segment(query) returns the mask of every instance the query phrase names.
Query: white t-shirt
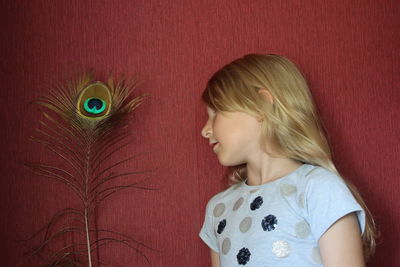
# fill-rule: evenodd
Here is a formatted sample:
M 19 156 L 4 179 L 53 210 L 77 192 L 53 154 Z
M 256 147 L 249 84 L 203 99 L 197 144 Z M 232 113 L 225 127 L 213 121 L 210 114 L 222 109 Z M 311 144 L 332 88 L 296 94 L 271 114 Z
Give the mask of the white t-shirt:
M 250 267 L 290 267 L 295 266 L 308 267 L 323 266 L 321 262 L 318 245 L 318 240 L 332 224 L 342 217 L 352 212 L 356 212 L 362 233 L 365 227 L 365 213 L 341 178 L 325 169 L 308 164 L 304 164 L 298 169 L 286 176 L 258 186 L 250 186 L 243 182 L 232 186 L 226 190 L 214 196 L 207 205 L 205 220 L 199 236 L 206 244 L 220 255 L 221 267 L 245 266 Z

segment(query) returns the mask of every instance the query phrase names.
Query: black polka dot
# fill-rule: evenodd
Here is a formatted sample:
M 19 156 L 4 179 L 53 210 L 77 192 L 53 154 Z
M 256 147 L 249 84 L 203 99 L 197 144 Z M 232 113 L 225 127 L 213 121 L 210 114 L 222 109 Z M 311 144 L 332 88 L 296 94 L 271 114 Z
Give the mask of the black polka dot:
M 251 254 L 248 248 L 242 248 L 237 255 L 237 260 L 240 266 L 241 265 L 245 265 L 249 262 Z
M 261 196 L 257 196 L 259 197 L 256 197 L 250 205 L 250 209 L 252 210 L 256 210 L 256 209 L 260 208 L 260 207 L 263 203 L 263 198 Z
M 220 234 L 222 233 L 226 225 L 226 220 L 224 219 L 221 221 L 220 221 L 218 226 L 217 233 Z
M 264 218 L 261 223 L 261 225 L 264 231 L 270 231 L 274 230 L 278 222 L 276 217 L 273 215 L 269 215 L 265 217 Z

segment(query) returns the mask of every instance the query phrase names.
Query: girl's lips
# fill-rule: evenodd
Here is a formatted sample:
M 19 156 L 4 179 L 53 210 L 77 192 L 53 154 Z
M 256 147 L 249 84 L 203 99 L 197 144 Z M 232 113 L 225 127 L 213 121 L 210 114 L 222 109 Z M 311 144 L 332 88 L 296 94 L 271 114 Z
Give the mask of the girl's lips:
M 218 142 L 212 145 L 214 147 L 212 148 L 215 153 L 215 150 L 219 143 Z

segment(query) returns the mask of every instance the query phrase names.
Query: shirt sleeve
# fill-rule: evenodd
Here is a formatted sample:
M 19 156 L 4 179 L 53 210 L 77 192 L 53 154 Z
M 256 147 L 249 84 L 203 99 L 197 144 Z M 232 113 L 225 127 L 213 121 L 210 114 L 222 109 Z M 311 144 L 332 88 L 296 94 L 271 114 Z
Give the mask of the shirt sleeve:
M 322 235 L 339 219 L 348 214 L 355 212 L 357 216 L 361 233 L 363 233 L 365 228 L 365 212 L 356 200 L 342 178 L 334 174 L 322 169 L 315 172 L 309 179 L 305 191 L 306 212 L 311 230 L 316 240 L 319 240 Z
M 213 250 L 218 253 L 219 253 L 218 245 L 217 244 L 217 240 L 214 228 L 214 218 L 212 212 L 212 201 L 210 200 L 206 208 L 206 213 L 203 225 L 201 230 L 199 234 L 200 238 Z

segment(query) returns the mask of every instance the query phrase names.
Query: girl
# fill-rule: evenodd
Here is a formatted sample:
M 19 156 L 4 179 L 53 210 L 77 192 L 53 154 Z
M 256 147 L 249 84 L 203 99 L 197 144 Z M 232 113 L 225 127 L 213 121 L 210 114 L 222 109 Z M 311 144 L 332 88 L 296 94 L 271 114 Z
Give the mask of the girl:
M 222 68 L 210 79 L 202 96 L 203 101 L 207 104 L 208 120 L 202 130 L 202 136 L 207 138 L 222 165 L 232 167 L 230 177 L 237 183 L 226 190 L 214 196 L 207 205 L 205 220 L 199 236 L 211 249 L 212 267 L 221 266 L 287 267 L 292 266 L 358 267 L 365 266 L 364 259 L 372 254 L 375 244 L 375 228 L 371 215 L 356 189 L 340 177 L 332 161 L 329 147 L 320 124 L 311 94 L 303 77 L 294 64 L 286 58 L 276 55 L 256 55 L 252 54 L 236 60 Z

